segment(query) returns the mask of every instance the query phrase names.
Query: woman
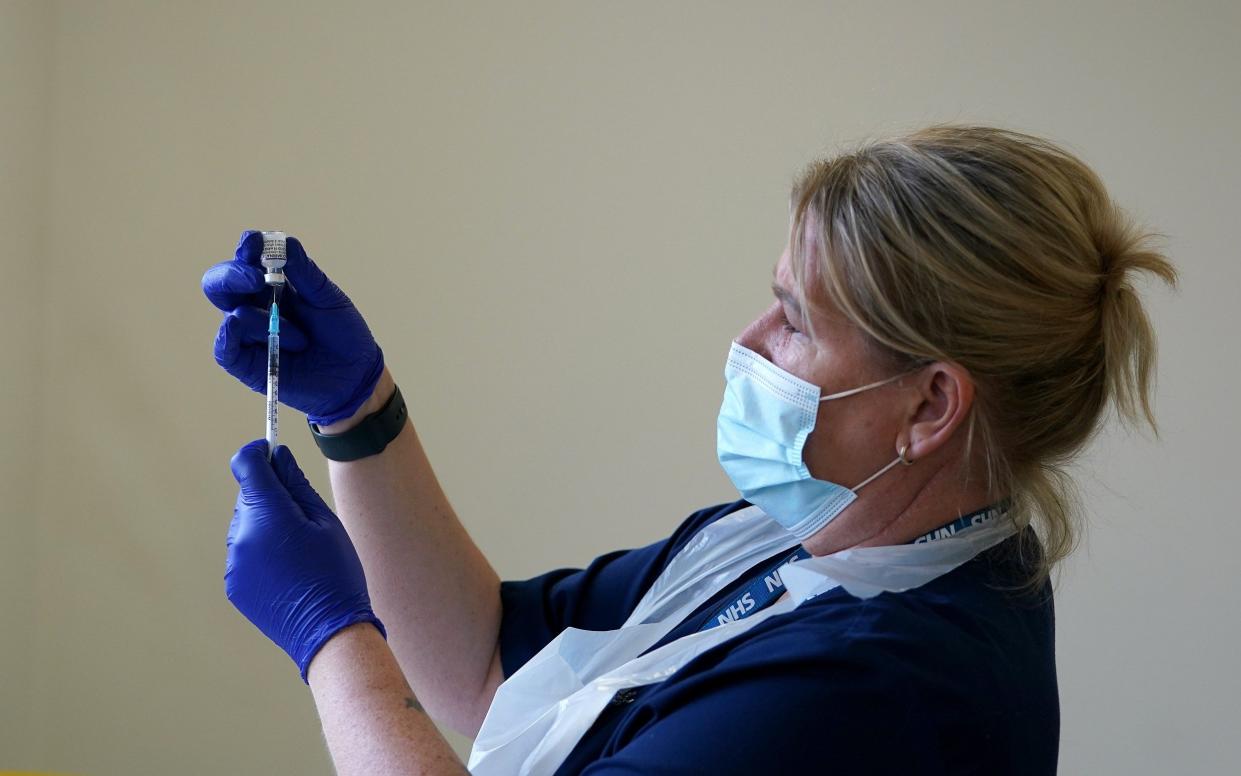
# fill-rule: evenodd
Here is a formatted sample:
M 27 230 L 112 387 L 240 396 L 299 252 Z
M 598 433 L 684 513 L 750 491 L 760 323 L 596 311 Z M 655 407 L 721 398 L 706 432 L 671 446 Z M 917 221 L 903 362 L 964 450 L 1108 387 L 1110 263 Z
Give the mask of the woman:
M 1075 157 L 1037 137 L 987 127 L 937 126 L 810 164 L 792 188 L 790 241 L 775 269 L 774 302 L 732 344 L 718 426 L 718 458 L 745 500 L 697 511 L 664 542 L 600 557 L 587 567 L 503 584 L 466 534 L 437 483 L 378 347 L 349 299 L 290 240 L 282 399 L 307 413 L 328 464 L 340 520 L 322 503 L 283 447 L 268 465 L 262 441 L 243 447 L 231 462 L 241 488 L 230 536 L 226 590 L 235 605 L 294 659 L 313 692 L 338 773 L 459 772 L 463 769 L 426 714 L 477 739 L 469 766 L 474 773 L 756 773 L 785 768 L 876 773 L 1052 773 L 1056 767 L 1059 725 L 1050 570 L 1073 547 L 1075 514 L 1064 464 L 1083 448 L 1112 404 L 1124 420 L 1149 420 L 1155 337 L 1131 282 L 1143 271 L 1175 283 L 1175 271 L 1111 202 L 1096 175 Z M 245 234 L 234 258 L 207 271 L 203 290 L 226 315 L 214 348 L 220 365 L 255 390 L 263 390 L 266 319 L 257 233 Z

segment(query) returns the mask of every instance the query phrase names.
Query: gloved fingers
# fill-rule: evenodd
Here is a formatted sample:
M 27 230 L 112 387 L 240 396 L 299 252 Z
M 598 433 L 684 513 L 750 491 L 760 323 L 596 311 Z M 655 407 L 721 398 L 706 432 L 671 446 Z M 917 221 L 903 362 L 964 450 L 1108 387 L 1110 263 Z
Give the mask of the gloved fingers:
M 266 347 L 245 346 L 241 330 L 242 324 L 237 316 L 230 314 L 225 316 L 217 333 L 213 347 L 213 352 L 216 362 L 228 372 L 252 390 L 262 393 L 266 388 Z
M 259 304 L 258 295 L 266 288 L 260 261 L 262 245 L 261 233 L 251 230 L 243 232 L 235 251 L 233 260 L 219 263 L 209 268 L 203 275 L 202 288 L 205 295 L 212 304 L 226 312 L 244 304 Z
M 334 519 L 335 515 L 306 478 L 289 449 L 283 445 L 277 447 L 272 459 L 272 467 L 294 501 L 301 507 L 303 512 L 309 519 L 321 522 L 329 516 Z
M 284 271 L 294 289 L 296 302 L 318 309 L 335 308 L 352 304 L 348 298 L 307 255 L 299 240 L 290 236 L 286 242 L 286 255 L 287 259 Z
M 230 372 L 239 355 L 242 341 L 240 328 L 241 324 L 239 317 L 230 313 L 225 315 L 222 320 L 213 344 L 213 354 L 218 364 Z
M 235 507 L 232 518 L 230 522 L 226 538 L 226 548 L 231 548 L 236 538 L 240 521 L 240 510 Z
M 204 295 L 216 307 L 226 312 L 242 305 L 261 305 L 266 286 L 260 269 L 242 264 L 234 260 L 219 263 L 212 266 L 203 274 L 201 284 Z M 270 298 L 270 290 L 264 295 Z
M 263 242 L 261 230 L 246 230 L 241 233 L 234 255 L 234 261 L 244 265 L 252 266 L 261 269 L 261 262 Z
M 236 320 L 230 333 L 238 337 L 240 347 L 261 345 L 264 353 L 266 352 L 270 311 L 250 306 L 241 306 L 230 311 L 229 317 Z M 282 315 L 280 319 L 280 350 L 291 352 L 300 352 L 306 350 L 309 345 L 308 338 L 298 325 Z

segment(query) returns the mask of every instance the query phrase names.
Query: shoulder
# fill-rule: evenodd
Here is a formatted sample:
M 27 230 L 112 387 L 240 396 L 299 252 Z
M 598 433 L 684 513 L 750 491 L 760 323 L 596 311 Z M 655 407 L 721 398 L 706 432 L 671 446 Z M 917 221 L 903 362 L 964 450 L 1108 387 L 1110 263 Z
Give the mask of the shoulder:
M 1054 702 L 1056 687 L 1054 659 L 1054 617 L 1050 586 L 1031 596 L 1004 586 L 1013 579 L 1012 571 L 999 561 L 1007 552 L 1002 546 L 919 588 L 860 600 L 839 588 L 807 601 L 791 612 L 771 619 L 724 645 L 718 654 L 703 653 L 722 667 L 754 665 L 764 673 L 779 672 L 792 665 L 810 681 L 823 682 L 830 693 L 871 693 L 875 687 L 887 687 L 908 701 L 993 710 L 1026 696 Z
M 755 659 L 774 664 L 788 659 L 830 667 L 842 663 L 869 663 L 884 670 L 899 671 L 909 668 L 908 662 L 896 658 L 917 656 L 921 662 L 943 666 L 972 662 L 1007 661 L 1017 656 L 1040 660 L 1054 651 L 1054 616 L 1050 585 L 1035 594 L 1019 593 L 1011 583 L 1022 576 L 1011 569 L 1011 548 L 1007 542 L 922 586 L 902 592 L 887 592 L 864 600 L 838 588 L 811 599 L 786 614 L 776 616 L 701 656 L 719 661 Z
M 756 690 L 782 683 L 784 678 L 795 681 L 815 697 L 849 701 L 852 715 L 871 708 L 881 713 L 895 695 L 905 696 L 907 702 L 978 705 L 997 692 L 995 668 L 1016 659 L 1037 660 L 1040 649 L 1051 650 L 1050 641 L 1032 650 L 1018 645 L 1029 636 L 1021 617 L 995 617 L 1002 605 L 989 602 L 979 609 L 976 601 L 946 601 L 932 595 L 886 593 L 871 599 L 858 599 L 839 589 L 804 603 L 796 610 L 767 620 L 745 633 L 696 657 L 665 685 L 670 691 L 676 688 L 692 693 L 703 688 L 691 686 L 696 680 L 708 686 L 746 684 Z

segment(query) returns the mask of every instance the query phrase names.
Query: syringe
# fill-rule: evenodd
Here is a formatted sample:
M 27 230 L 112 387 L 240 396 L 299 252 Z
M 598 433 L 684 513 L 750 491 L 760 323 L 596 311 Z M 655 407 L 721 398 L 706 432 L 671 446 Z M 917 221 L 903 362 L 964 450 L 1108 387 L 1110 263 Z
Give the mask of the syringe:
M 266 438 L 268 445 L 268 459 L 269 461 L 277 443 L 278 429 L 279 356 L 279 318 L 278 303 L 272 302 L 269 322 L 268 343 L 267 389 L 266 398 Z
M 278 426 L 279 354 L 279 311 L 278 304 L 285 281 L 283 269 L 286 261 L 286 234 L 278 231 L 264 231 L 261 263 L 265 270 L 265 282 L 274 288 L 269 320 L 266 413 L 266 435 L 269 461 L 277 444 Z

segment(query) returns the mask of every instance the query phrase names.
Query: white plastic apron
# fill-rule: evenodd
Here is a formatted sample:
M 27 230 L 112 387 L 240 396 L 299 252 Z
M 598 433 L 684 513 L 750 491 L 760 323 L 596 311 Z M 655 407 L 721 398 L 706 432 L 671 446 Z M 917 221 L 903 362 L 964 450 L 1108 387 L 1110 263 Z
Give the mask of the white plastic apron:
M 796 539 L 757 507 L 752 506 L 719 519 L 699 532 L 670 562 L 621 627 L 610 631 L 564 630 L 499 687 L 471 751 L 468 770 L 476 776 L 544 775 L 554 773 L 618 690 L 659 682 L 671 676 L 692 658 L 772 617 L 791 611 L 804 600 L 842 585 L 851 595 L 866 599 L 885 591 L 899 592 L 926 584 L 1009 537 L 1016 529 L 1008 519 L 997 519 L 944 539 L 918 544 L 848 549 L 828 556 L 813 557 L 783 566 L 779 573 L 790 595 L 752 616 L 682 637 L 647 654 L 642 654 L 710 598 L 759 561 L 799 545 Z

